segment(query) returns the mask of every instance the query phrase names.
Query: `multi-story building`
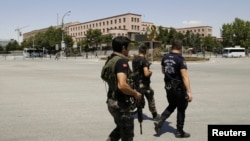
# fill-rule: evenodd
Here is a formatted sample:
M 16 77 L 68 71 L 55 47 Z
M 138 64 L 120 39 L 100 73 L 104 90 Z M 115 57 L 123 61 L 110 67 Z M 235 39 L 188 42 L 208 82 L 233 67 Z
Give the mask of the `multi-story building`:
M 23 36 L 23 40 L 33 37 L 38 33 L 45 33 L 48 29 L 50 27 L 46 27 L 46 28 L 39 29 L 24 33 Z M 66 23 L 64 26 L 64 30 L 68 31 L 67 30 L 68 26 L 70 26 L 72 24 L 77 24 L 80 22 L 69 22 L 71 23 Z M 57 26 L 51 26 L 54 28 L 60 28 L 63 26 L 59 25 Z
M 190 27 L 180 28 L 176 28 L 176 31 L 181 33 L 184 34 L 188 31 L 189 31 L 195 34 L 198 34 L 202 37 L 212 36 L 212 27 L 210 26 L 197 26 L 195 27 Z
M 143 22 L 141 18 L 141 15 L 137 14 L 129 13 L 125 13 L 127 14 L 123 14 L 105 18 L 82 23 L 74 24 L 71 25 L 67 27 L 66 33 L 71 36 L 72 36 L 75 41 L 79 41 L 85 37 L 86 33 L 89 29 L 100 29 L 103 35 L 104 34 L 112 34 L 113 37 L 118 36 L 126 36 L 132 40 L 134 40 L 135 36 L 136 35 L 140 34 L 144 34 L 147 26 L 153 24 L 148 22 Z
M 154 24 L 150 22 L 146 22 L 142 21 L 142 16 L 139 14 L 130 13 L 126 13 L 124 14 L 118 15 L 104 18 L 86 22 L 74 22 L 68 23 L 64 25 L 64 32 L 68 35 L 72 37 L 74 41 L 78 42 L 86 37 L 86 34 L 89 29 L 100 29 L 103 35 L 108 34 L 112 34 L 113 37 L 118 36 L 126 36 L 132 40 L 133 41 L 135 41 L 136 37 L 136 35 L 140 35 L 145 34 L 147 26 L 153 25 Z M 182 33 L 184 34 L 188 31 L 192 32 L 193 33 L 199 33 L 202 37 L 206 37 L 207 36 L 212 35 L 212 27 L 210 26 L 199 26 L 197 27 L 176 28 L 177 31 Z M 43 32 L 47 29 L 47 28 L 36 30 L 26 33 L 23 34 L 23 39 L 26 39 L 30 37 L 35 35 L 38 32 Z

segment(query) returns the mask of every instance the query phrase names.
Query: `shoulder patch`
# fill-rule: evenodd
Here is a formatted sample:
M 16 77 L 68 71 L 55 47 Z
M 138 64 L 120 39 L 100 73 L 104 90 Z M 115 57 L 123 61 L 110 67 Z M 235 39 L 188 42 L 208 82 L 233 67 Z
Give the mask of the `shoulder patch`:
M 128 65 L 124 63 L 123 66 L 124 67 L 128 67 Z

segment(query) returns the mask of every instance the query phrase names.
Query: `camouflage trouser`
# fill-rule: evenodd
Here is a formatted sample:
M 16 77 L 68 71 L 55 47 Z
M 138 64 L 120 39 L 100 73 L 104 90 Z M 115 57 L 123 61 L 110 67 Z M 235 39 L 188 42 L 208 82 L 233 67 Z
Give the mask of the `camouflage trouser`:
M 141 90 L 141 94 L 142 92 L 143 94 L 146 98 L 148 102 L 148 107 L 150 112 L 152 113 L 156 113 L 157 112 L 156 107 L 154 96 L 154 90 L 149 86 L 150 87 L 145 87 Z
M 108 109 L 111 115 L 113 116 L 116 126 L 110 134 L 109 136 L 111 140 L 112 141 L 119 141 L 117 140 L 121 139 L 121 141 L 133 141 L 134 133 L 134 118 L 133 114 L 135 113 L 129 111 L 125 112 L 118 108 L 113 107 L 113 105 L 108 102 L 107 105 L 108 105 Z

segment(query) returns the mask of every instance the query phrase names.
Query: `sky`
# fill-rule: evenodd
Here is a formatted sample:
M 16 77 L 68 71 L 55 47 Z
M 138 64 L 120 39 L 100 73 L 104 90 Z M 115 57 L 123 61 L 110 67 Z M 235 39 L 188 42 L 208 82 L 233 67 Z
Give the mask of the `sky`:
M 233 23 L 236 17 L 246 21 L 250 21 L 250 0 L 1 0 L 0 3 L 0 39 L 9 40 L 9 39 L 22 40 L 22 35 L 20 38 L 15 30 L 18 29 L 23 33 L 29 32 L 33 30 L 44 28 L 51 26 L 60 25 L 62 20 L 63 15 L 69 11 L 71 11 L 70 15 L 64 17 L 64 23 L 77 21 L 82 23 L 85 22 L 127 13 L 132 13 L 142 15 L 142 21 L 151 22 L 158 26 L 171 27 L 178 28 L 196 26 L 211 26 L 213 29 L 213 36 L 220 37 L 220 30 L 223 24 Z

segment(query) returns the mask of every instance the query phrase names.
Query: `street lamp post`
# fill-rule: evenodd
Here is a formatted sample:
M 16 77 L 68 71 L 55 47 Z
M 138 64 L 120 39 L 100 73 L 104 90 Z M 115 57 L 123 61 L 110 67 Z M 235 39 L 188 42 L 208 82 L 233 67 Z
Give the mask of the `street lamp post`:
M 64 37 L 64 18 L 66 15 L 70 16 L 68 15 L 72 12 L 70 11 L 69 11 L 65 13 L 62 18 L 62 36 L 61 47 L 64 51 L 65 48 Z
M 234 48 L 237 44 L 236 43 L 236 39 L 235 41 L 236 37 L 236 35 L 237 34 L 233 33 L 233 44 Z

